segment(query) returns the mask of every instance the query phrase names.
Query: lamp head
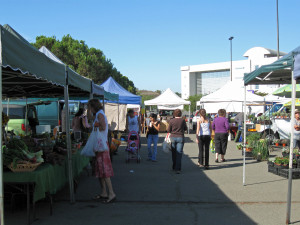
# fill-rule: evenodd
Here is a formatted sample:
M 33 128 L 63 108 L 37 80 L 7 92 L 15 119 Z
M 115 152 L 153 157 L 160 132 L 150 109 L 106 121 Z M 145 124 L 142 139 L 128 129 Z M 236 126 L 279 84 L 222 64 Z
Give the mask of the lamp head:
M 235 37 L 232 36 L 228 39 L 231 40 Z

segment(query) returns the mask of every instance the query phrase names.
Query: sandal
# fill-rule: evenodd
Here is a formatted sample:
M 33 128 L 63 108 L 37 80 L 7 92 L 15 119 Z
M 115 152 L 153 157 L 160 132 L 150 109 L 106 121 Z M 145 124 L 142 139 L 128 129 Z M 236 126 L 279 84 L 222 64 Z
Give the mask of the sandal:
M 96 200 L 106 200 L 109 198 L 104 196 L 98 195 L 96 195 L 91 199 Z
M 116 201 L 116 196 L 111 199 L 108 199 L 108 198 L 102 202 L 106 204 L 112 203 Z

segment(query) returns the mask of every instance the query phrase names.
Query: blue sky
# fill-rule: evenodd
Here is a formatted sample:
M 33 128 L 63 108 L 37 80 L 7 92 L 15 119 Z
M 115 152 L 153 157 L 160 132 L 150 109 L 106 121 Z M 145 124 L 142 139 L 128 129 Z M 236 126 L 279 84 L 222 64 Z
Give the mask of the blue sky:
M 233 43 L 233 60 L 242 60 L 244 52 L 253 47 L 264 47 L 277 50 L 276 11 L 276 0 L 253 0 L 249 1 L 237 0 L 213 0 L 209 1 L 199 0 L 89 0 L 82 1 L 76 0 L 53 0 L 49 1 L 37 0 L 0 0 L 1 5 L 0 24 L 8 24 L 31 42 L 35 41 L 35 37 L 40 35 L 54 36 L 58 39 L 67 34 L 78 40 L 84 40 L 88 46 L 101 49 L 119 71 L 133 81 L 137 89 L 156 90 L 163 90 L 170 88 L 174 91 L 180 92 L 180 66 L 229 61 L 230 59 L 230 46 L 229 37 L 234 36 Z M 300 22 L 299 18 L 300 0 L 279 0 L 280 51 L 289 52 L 300 45 Z

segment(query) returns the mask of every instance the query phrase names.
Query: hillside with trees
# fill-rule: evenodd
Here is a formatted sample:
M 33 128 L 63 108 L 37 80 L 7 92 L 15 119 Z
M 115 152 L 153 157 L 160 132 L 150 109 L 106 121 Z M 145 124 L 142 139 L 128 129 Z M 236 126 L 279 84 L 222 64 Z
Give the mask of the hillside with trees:
M 84 41 L 79 41 L 74 39 L 69 35 L 63 36 L 61 41 L 57 40 L 55 36 L 51 37 L 41 36 L 36 37 L 36 42 L 31 44 L 39 49 L 40 47 L 45 46 L 53 53 L 62 61 L 72 69 L 81 75 L 91 79 L 97 84 L 103 83 L 107 78 L 111 76 L 123 87 L 132 93 L 136 94 L 136 88 L 133 82 L 119 72 L 114 66 L 110 59 L 107 59 L 103 52 L 101 50 L 94 48 L 90 48 L 86 45 Z

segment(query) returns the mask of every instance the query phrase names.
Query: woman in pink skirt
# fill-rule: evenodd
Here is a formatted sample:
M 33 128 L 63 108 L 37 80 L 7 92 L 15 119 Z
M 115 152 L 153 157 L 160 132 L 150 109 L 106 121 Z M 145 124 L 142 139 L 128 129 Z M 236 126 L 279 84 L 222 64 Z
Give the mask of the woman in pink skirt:
M 108 151 L 96 152 L 95 167 L 95 174 L 97 178 L 99 178 L 100 183 L 101 187 L 101 193 L 93 198 L 99 200 L 103 200 L 104 203 L 111 203 L 116 200 L 116 196 L 113 189 L 110 177 L 114 175 L 112 166 L 110 158 L 109 149 Z M 106 138 L 107 137 L 108 131 L 108 126 L 107 119 L 103 111 L 102 105 L 98 99 L 91 99 L 88 103 L 88 107 L 89 111 L 95 118 L 93 125 L 93 129 L 99 128 L 99 132 L 104 132 Z

